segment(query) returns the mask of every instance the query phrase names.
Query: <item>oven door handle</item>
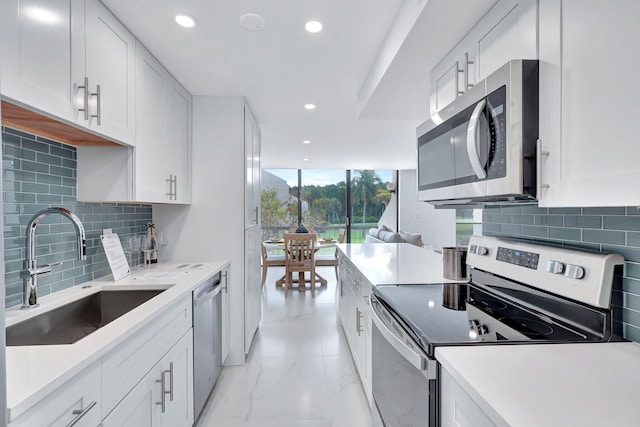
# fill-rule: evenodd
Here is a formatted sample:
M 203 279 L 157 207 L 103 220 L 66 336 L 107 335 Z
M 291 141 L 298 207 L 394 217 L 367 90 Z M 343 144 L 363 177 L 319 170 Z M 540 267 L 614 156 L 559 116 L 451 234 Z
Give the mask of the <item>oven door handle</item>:
M 417 369 L 421 371 L 424 371 L 428 369 L 428 361 L 426 357 L 418 353 L 404 344 L 404 343 L 392 330 L 388 328 L 386 324 L 378 315 L 374 306 L 372 304 L 372 319 L 375 325 L 386 340 L 397 351 L 410 363 Z

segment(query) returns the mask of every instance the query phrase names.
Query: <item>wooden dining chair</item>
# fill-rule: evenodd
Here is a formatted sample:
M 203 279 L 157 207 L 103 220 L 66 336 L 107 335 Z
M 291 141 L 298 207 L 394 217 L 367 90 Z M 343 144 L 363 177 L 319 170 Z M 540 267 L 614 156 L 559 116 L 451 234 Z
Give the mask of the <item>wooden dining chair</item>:
M 262 244 L 262 250 L 261 248 L 262 258 L 262 277 L 261 286 L 265 286 L 264 285 L 266 279 L 267 271 L 268 267 L 285 267 L 285 256 L 280 254 L 269 254 L 264 244 Z
M 316 255 L 316 266 L 333 266 L 335 270 L 336 281 L 338 278 L 338 251 L 337 246 L 333 255 Z M 346 229 L 339 229 L 338 240 L 337 238 L 338 243 L 343 243 L 345 238 L 346 233 Z
M 285 298 L 293 282 L 293 274 L 298 272 L 298 283 L 299 287 L 306 286 L 305 276 L 305 272 L 310 272 L 310 277 L 311 291 L 312 297 L 315 297 L 315 246 L 316 238 L 315 234 L 307 233 L 285 233 L 284 238 L 285 266 Z

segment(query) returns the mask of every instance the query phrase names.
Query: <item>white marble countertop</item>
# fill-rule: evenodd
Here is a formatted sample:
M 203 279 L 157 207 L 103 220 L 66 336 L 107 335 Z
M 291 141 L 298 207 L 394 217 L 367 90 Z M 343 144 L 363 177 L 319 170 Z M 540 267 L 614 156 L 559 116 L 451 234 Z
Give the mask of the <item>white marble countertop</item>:
M 459 283 L 462 282 L 443 278 L 442 254 L 406 243 L 363 243 L 361 244 L 338 244 L 339 250 L 345 254 L 359 271 L 374 285 L 397 284 Z
M 68 345 L 14 346 L 6 347 L 7 395 L 7 421 L 12 421 L 43 398 L 104 355 L 134 333 L 143 328 L 175 301 L 189 293 L 207 279 L 229 265 L 229 261 L 203 263 L 197 268 L 176 268 L 186 263 L 162 263 L 136 271 L 131 275 L 115 282 L 108 276 L 39 298 L 40 307 L 28 311 L 20 310 L 19 306 L 6 309 L 6 327 L 101 290 L 128 289 L 167 289 L 167 290 L 75 343 Z M 81 287 L 87 285 L 92 285 L 87 290 Z
M 640 421 L 640 344 L 626 342 L 622 343 L 601 343 L 479 346 L 455 347 L 437 347 L 435 356 L 443 366 L 497 426 L 531 427 L 548 426 L 637 426 Z

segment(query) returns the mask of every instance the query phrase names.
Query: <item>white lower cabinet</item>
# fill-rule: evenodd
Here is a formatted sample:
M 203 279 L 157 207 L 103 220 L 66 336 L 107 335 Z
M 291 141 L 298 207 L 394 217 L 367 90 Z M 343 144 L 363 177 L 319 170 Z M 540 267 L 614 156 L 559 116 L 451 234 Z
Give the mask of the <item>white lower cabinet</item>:
M 189 292 L 143 328 L 93 364 L 10 423 L 10 427 L 53 426 L 136 426 L 158 426 L 175 427 L 190 426 L 194 423 L 192 297 Z M 79 420 L 76 424 L 70 424 L 75 417 Z
M 371 337 L 372 325 L 369 301 L 369 296 L 372 286 L 346 258 L 340 253 L 339 270 L 338 314 L 355 364 L 366 395 L 370 403 L 372 394 L 371 381 L 372 368 L 371 363 Z
M 445 369 L 441 369 L 441 392 L 440 399 L 441 427 L 495 427 L 495 425 L 491 420 Z
M 193 337 L 191 328 L 174 346 L 128 394 L 102 422 L 102 427 L 126 427 L 163 426 L 174 427 L 191 426 L 193 422 L 193 356 L 192 351 Z
M 96 362 L 33 407 L 8 425 L 12 427 L 22 427 L 45 426 L 49 427 L 68 426 L 76 419 L 75 427 L 89 426 L 94 427 L 100 424 L 101 414 L 100 363 Z

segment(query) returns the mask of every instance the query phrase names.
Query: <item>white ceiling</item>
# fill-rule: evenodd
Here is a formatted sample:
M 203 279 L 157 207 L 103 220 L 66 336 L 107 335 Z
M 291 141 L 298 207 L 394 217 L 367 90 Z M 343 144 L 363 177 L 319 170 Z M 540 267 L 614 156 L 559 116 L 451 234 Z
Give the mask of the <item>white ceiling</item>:
M 101 0 L 193 95 L 244 96 L 257 119 L 262 131 L 262 163 L 264 168 L 388 168 L 407 169 L 415 167 L 415 127 L 426 118 L 428 101 L 424 98 L 417 111 L 397 114 L 402 99 L 393 98 L 389 90 L 403 80 L 402 69 L 393 70 L 396 82 L 385 86 L 386 98 L 377 99 L 378 104 L 388 103 L 397 112 L 386 115 L 379 106 L 370 109 L 369 119 L 358 119 L 358 94 L 403 3 L 414 0 Z M 266 27 L 261 31 L 249 31 L 240 26 L 238 18 L 249 11 L 265 17 Z M 176 12 L 185 12 L 197 18 L 199 25 L 192 29 L 179 28 L 172 19 Z M 312 34 L 304 30 L 305 21 L 320 20 L 324 26 L 323 32 Z M 415 82 L 426 99 L 428 84 L 425 78 Z M 307 103 L 317 104 L 317 110 L 308 111 L 302 108 Z M 415 93 L 415 85 L 408 89 L 405 83 L 404 93 Z M 461 34 L 453 34 L 459 39 L 466 30 L 460 26 Z M 312 140 L 311 144 L 303 144 L 302 140 Z M 444 5 L 451 0 L 437 0 Z M 432 68 L 422 68 L 424 75 Z

